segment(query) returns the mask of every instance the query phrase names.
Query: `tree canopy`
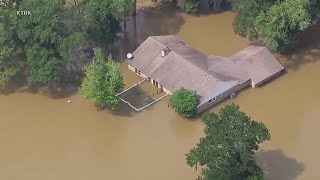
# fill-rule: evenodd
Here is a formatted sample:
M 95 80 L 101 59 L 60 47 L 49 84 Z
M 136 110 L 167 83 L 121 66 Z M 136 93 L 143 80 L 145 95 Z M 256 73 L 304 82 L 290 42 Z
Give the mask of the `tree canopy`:
M 0 8 L 0 88 L 5 87 L 9 80 L 19 72 L 24 72 L 27 76 L 29 85 L 38 85 L 42 90 L 51 90 L 55 83 L 63 81 L 67 75 L 74 71 L 79 71 L 89 61 L 86 57 L 81 48 L 87 44 L 95 46 L 106 47 L 113 42 L 117 38 L 116 34 L 120 31 L 120 26 L 116 16 L 117 10 L 112 6 L 113 0 L 75 0 L 70 2 L 63 0 L 16 0 L 18 1 L 9 0 L 2 4 Z M 32 10 L 31 16 L 16 16 L 16 10 Z M 45 6 L 39 6 L 39 4 L 45 4 Z
M 274 51 L 288 51 L 294 48 L 297 42 L 298 35 L 312 25 L 315 20 L 319 17 L 320 4 L 320 0 L 280 0 L 282 1 L 274 0 L 258 0 L 254 1 L 248 0 L 238 0 L 234 2 L 234 7 L 238 14 L 233 23 L 234 31 L 242 37 L 248 37 L 252 40 L 262 40 L 268 48 Z
M 248 38 L 251 40 L 261 40 L 270 50 L 284 52 L 292 50 L 297 44 L 299 35 L 309 27 L 315 24 L 320 19 L 320 0 L 208 0 L 209 5 L 212 7 L 221 7 L 226 4 L 231 4 L 233 8 L 237 13 L 237 15 L 233 23 L 234 32 L 242 37 Z M 180 0 L 179 6 L 185 11 L 191 13 L 199 11 L 199 0 Z
M 195 91 L 188 90 L 183 88 L 181 88 L 181 89 L 173 93 L 170 100 L 171 107 L 173 107 L 179 114 L 180 115 L 185 118 L 189 118 L 193 116 L 197 111 L 198 101 L 198 97 Z
M 243 112 L 239 111 L 239 106 L 232 104 L 221 109 L 219 113 L 209 113 L 203 116 L 202 121 L 204 123 L 205 127 L 204 131 L 205 135 L 200 141 L 194 149 L 193 147 L 187 155 L 186 153 L 187 164 L 193 167 L 201 166 L 203 170 L 199 179 L 204 180 L 213 180 L 217 179 L 232 180 L 251 180 L 255 179 L 257 180 L 262 179 L 262 170 L 257 165 L 253 154 L 259 149 L 259 144 L 270 139 L 269 131 L 263 123 L 254 121 Z
M 104 58 L 101 49 L 97 48 L 94 48 L 94 53 L 95 57 L 93 63 L 88 65 L 85 72 L 86 76 L 83 81 L 81 87 L 81 93 L 85 95 L 87 99 L 93 100 L 103 105 L 105 103 L 109 105 L 113 110 L 118 103 L 118 99 L 116 95 L 124 86 L 122 77 L 120 73 L 120 65 L 112 60 L 111 56 L 109 56 L 106 62 Z
M 198 0 L 181 0 L 179 3 L 180 8 L 189 13 L 191 13 L 198 12 L 199 8 L 200 1 Z

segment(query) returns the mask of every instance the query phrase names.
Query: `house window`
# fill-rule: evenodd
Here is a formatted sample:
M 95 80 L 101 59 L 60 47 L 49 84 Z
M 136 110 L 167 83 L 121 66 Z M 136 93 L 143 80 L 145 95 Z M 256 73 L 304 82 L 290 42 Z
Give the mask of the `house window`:
M 216 97 L 212 98 L 214 99 L 210 99 L 208 103 L 211 104 L 215 101 L 216 101 Z
M 141 75 L 141 71 L 135 68 L 135 73 L 138 73 L 136 74 Z

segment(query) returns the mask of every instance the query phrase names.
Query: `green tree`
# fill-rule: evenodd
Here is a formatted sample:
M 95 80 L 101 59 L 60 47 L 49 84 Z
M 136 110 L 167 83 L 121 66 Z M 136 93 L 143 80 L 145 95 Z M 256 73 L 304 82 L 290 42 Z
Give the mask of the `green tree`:
M 84 67 L 88 60 L 82 51 L 89 50 L 81 47 L 91 47 L 96 45 L 105 47 L 117 38 L 116 34 L 120 31 L 119 21 L 116 18 L 116 13 L 112 6 L 113 0 L 75 0 L 71 1 L 59 0 L 9 0 L 0 5 L 0 87 L 4 87 L 12 77 L 13 77 L 20 71 L 25 71 L 28 77 L 29 85 L 39 85 L 42 90 L 50 90 L 56 82 L 61 82 L 67 76 L 74 74 Z M 32 10 L 32 16 L 16 16 L 16 10 Z M 39 6 L 39 4 L 45 4 L 45 6 Z
M 199 8 L 200 1 L 198 0 L 181 0 L 179 3 L 180 8 L 189 13 L 193 13 L 198 12 Z
M 21 43 L 17 35 L 16 29 L 17 25 L 17 21 L 18 19 L 15 13 L 16 13 L 14 3 L 13 1 L 5 1 L 4 4 L 0 5 L 0 89 L 4 88 L 7 84 L 11 78 L 15 76 L 19 70 L 19 59 L 21 55 L 21 49 L 20 45 Z
M 116 34 L 121 30 L 120 27 L 119 21 L 117 19 L 114 15 L 114 11 L 113 6 L 112 4 L 113 0 L 89 0 L 86 4 L 86 10 L 89 14 L 85 23 L 85 31 L 87 35 L 88 39 L 91 42 L 99 46 L 106 47 L 117 39 L 117 35 Z
M 171 107 L 175 109 L 179 114 L 180 115 L 185 118 L 189 118 L 193 116 L 197 111 L 198 101 L 198 97 L 195 91 L 188 90 L 183 88 L 181 88 L 181 89 L 173 93 L 173 94 L 170 99 L 170 101 Z
M 124 25 L 124 32 L 126 32 L 126 25 L 127 17 L 130 16 L 131 8 L 132 4 L 132 0 L 113 0 L 112 6 L 114 10 L 115 16 L 121 21 L 123 21 Z
M 248 0 L 238 0 L 234 1 L 233 5 L 238 14 L 233 23 L 234 32 L 242 37 L 247 37 L 251 40 L 261 40 L 266 44 L 268 48 L 274 51 L 287 51 L 293 49 L 297 42 L 298 35 L 312 25 L 319 18 L 320 2 L 319 0 L 258 0 L 254 1 Z
M 79 47 L 84 44 L 85 44 L 85 37 L 83 33 L 77 32 L 75 32 L 63 40 L 61 44 L 59 49 L 59 53 L 64 61 L 64 71 L 68 73 L 80 72 L 85 65 L 86 65 L 88 61 L 84 54 L 79 50 Z
M 297 43 L 297 34 L 307 29 L 311 24 L 312 19 L 309 10 L 309 5 L 310 5 L 308 0 L 286 0 L 279 4 L 274 5 L 266 12 L 259 15 L 256 20 L 256 27 L 259 29 L 258 34 L 261 39 L 263 39 L 266 45 L 270 49 L 274 51 L 278 50 L 283 51 L 287 51 L 293 48 Z
M 85 71 L 86 76 L 83 81 L 80 89 L 82 94 L 86 96 L 87 99 L 96 101 L 96 102 L 100 103 L 103 107 L 105 103 L 109 105 L 113 110 L 115 108 L 118 102 L 118 97 L 115 95 L 124 87 L 123 79 L 120 72 L 120 65 L 112 60 L 110 55 L 107 61 L 104 60 L 102 52 L 99 48 L 94 48 L 94 55 L 95 53 L 94 63 L 87 66 Z
M 53 86 L 54 83 L 60 81 L 62 77 L 62 72 L 63 66 L 62 59 L 59 53 L 59 48 L 64 38 L 67 37 L 65 25 L 63 22 L 63 15 L 65 8 L 65 1 L 63 0 L 45 1 L 46 6 L 39 6 L 39 4 L 45 3 L 41 0 L 28 0 L 22 1 L 18 8 L 20 10 L 32 10 L 32 16 L 18 16 L 17 33 L 19 38 L 23 43 L 23 47 L 26 58 L 26 70 L 28 77 L 28 83 L 31 85 L 39 85 L 41 90 L 49 91 Z
M 27 67 L 28 83 L 32 85 L 35 84 L 40 85 L 40 90 L 44 92 L 48 92 L 52 89 L 53 83 L 59 81 L 62 77 L 62 68 L 61 63 L 62 65 L 61 59 L 60 59 L 53 53 L 56 53 L 55 50 L 52 50 L 35 45 L 35 46 L 32 47 L 27 49 Z
M 202 120 L 205 125 L 204 131 L 205 135 L 200 141 L 194 149 L 193 147 L 187 155 L 186 153 L 187 164 L 193 167 L 197 167 L 199 164 L 203 169 L 199 179 L 204 180 L 213 180 L 217 179 L 230 180 L 262 180 L 262 170 L 257 165 L 253 154 L 259 149 L 259 144 L 270 139 L 269 131 L 263 123 L 254 121 L 243 112 L 239 111 L 239 106 L 232 104 L 233 105 L 228 105 L 221 109 L 219 113 L 210 113 L 203 116 Z

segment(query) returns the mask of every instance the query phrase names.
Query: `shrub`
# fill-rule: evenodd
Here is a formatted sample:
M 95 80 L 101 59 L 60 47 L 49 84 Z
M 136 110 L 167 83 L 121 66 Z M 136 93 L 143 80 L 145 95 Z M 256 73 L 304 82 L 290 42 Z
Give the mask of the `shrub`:
M 181 0 L 179 4 L 180 8 L 189 13 L 193 13 L 198 12 L 199 5 L 200 1 L 198 0 Z
M 197 95 L 195 91 L 188 90 L 183 88 L 181 88 L 181 89 L 173 93 L 173 94 L 170 100 L 171 106 L 171 107 L 175 109 L 179 114 L 180 115 L 185 118 L 189 118 L 196 114 L 197 110 L 198 103 L 198 99 Z

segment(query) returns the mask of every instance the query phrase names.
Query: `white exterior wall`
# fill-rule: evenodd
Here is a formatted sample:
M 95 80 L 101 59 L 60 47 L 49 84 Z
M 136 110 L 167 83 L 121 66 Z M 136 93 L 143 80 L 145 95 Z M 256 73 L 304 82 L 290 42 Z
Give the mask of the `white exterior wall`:
M 262 85 L 266 83 L 277 76 L 279 76 L 282 72 L 283 71 L 279 71 L 279 72 L 273 75 L 268 78 L 257 84 L 253 84 L 255 85 L 252 87 L 257 87 Z
M 245 88 L 251 84 L 251 80 L 249 80 L 240 85 L 236 85 L 233 87 L 222 93 L 222 98 L 220 95 L 216 96 L 216 100 L 209 104 L 209 101 L 205 103 L 198 107 L 198 109 L 197 113 L 200 113 L 215 105 L 225 99 L 230 97 L 232 93 L 236 93 L 240 91 Z M 210 98 L 212 99 L 215 97 Z

